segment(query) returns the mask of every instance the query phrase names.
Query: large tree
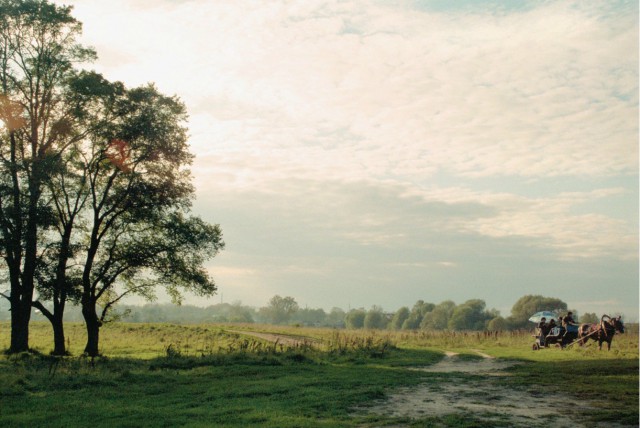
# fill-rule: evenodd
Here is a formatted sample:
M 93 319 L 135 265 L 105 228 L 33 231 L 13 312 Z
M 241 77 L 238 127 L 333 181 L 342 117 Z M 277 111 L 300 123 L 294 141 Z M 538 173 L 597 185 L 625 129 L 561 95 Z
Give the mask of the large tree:
M 447 300 L 440 303 L 431 310 L 430 312 L 426 313 L 420 325 L 420 329 L 435 330 L 444 330 L 448 328 L 449 321 L 457 305 L 452 300 Z
M 70 82 L 70 97 L 75 106 L 76 117 L 82 126 L 84 137 L 67 150 L 62 165 L 50 179 L 48 188 L 57 232 L 44 237 L 48 244 L 48 259 L 42 261 L 39 273 L 41 294 L 51 301 L 54 309 L 50 312 L 39 300 L 34 303 L 53 324 L 55 353 L 63 352 L 62 315 L 66 298 L 73 297 L 80 300 L 87 330 L 86 353 L 91 356 L 99 355 L 99 331 L 113 305 L 126 295 L 133 293 L 151 298 L 157 286 L 163 286 L 177 302 L 180 298 L 180 291 L 185 289 L 207 296 L 216 290 L 215 285 L 203 267 L 204 261 L 218 252 L 224 246 L 219 226 L 208 224 L 188 214 L 193 193 L 189 171 L 185 168 L 192 159 L 186 143 L 185 108 L 177 98 L 161 95 L 153 85 L 130 89 L 117 82 L 112 84 L 98 74 L 83 72 Z
M 80 260 L 75 260 L 75 256 L 83 247 L 84 238 L 82 232 L 86 227 L 86 204 L 90 196 L 89 177 L 89 169 L 87 163 L 87 139 L 100 128 L 118 119 L 118 112 L 112 108 L 118 96 L 124 94 L 124 87 L 121 83 L 111 84 L 99 75 L 91 72 L 78 72 L 67 79 L 64 95 L 64 103 L 72 114 L 67 126 L 69 130 L 75 137 L 67 149 L 58 155 L 58 162 L 47 180 L 44 193 L 51 213 L 52 230 L 42 236 L 39 246 L 44 248 L 40 255 L 36 270 L 36 286 L 40 295 L 33 303 L 52 324 L 54 336 L 54 355 L 66 355 L 63 319 L 67 299 L 71 299 L 75 304 L 80 301 L 81 270 Z M 50 306 L 44 306 L 43 301 L 50 302 Z
M 427 303 L 422 300 L 418 300 L 414 305 L 408 317 L 403 321 L 402 329 L 407 330 L 415 330 L 419 328 L 423 319 L 426 314 L 433 310 L 435 306 L 433 303 Z
M 260 313 L 267 322 L 274 324 L 287 324 L 293 315 L 297 312 L 299 308 L 298 304 L 293 297 L 283 297 L 276 295 L 269 300 L 269 305 L 260 309 Z
M 483 330 L 487 327 L 488 322 L 498 316 L 498 311 L 494 310 L 486 311 L 486 304 L 483 300 L 477 299 L 471 299 L 455 307 L 448 322 L 448 328 L 455 331 L 466 330 L 474 330 L 478 331 Z
M 410 316 L 410 311 L 408 307 L 401 307 L 394 315 L 390 323 L 390 328 L 394 330 L 400 330 L 405 322 Z
M 364 320 L 366 316 L 366 311 L 362 308 L 357 309 L 352 309 L 346 313 L 345 318 L 345 324 L 347 329 L 362 329 L 364 326 Z
M 52 174 L 59 166 L 62 154 L 81 137 L 73 131 L 74 112 L 65 101 L 67 82 L 74 72 L 74 64 L 95 58 L 94 51 L 77 45 L 76 40 L 81 31 L 81 24 L 71 16 L 69 7 L 53 5 L 43 0 L 0 0 L 0 136 L 0 246 L 6 265 L 10 286 L 9 298 L 11 306 L 11 353 L 29 350 L 29 324 L 37 270 L 42 256 L 40 242 L 43 236 L 53 226 L 51 209 L 44 196 L 46 186 Z
M 567 303 L 557 298 L 547 297 L 539 295 L 526 295 L 517 300 L 511 310 L 511 315 L 508 320 L 513 328 L 522 328 L 529 325 L 528 320 L 534 313 L 545 310 L 550 311 L 562 311 L 567 309 Z
M 86 243 L 76 257 L 81 260 L 82 271 L 80 276 L 82 309 L 88 336 L 85 352 L 91 356 L 99 354 L 99 328 L 105 320 L 108 309 L 124 295 L 134 293 L 149 297 L 157 286 L 162 286 L 175 301 L 180 301 L 181 290 L 188 290 L 197 294 L 209 295 L 215 292 L 216 287 L 203 265 L 206 259 L 215 255 L 224 245 L 220 229 L 188 214 L 194 192 L 188 167 L 193 157 L 188 150 L 185 107 L 177 98 L 164 96 L 152 85 L 127 90 L 117 83 L 115 91 L 102 91 L 116 94 L 109 102 L 108 108 L 98 109 L 98 123 L 78 151 L 78 169 L 86 172 L 87 178 L 78 183 L 87 198 L 82 241 Z
M 381 307 L 374 305 L 366 314 L 363 323 L 363 327 L 366 329 L 383 329 L 387 328 L 389 321 L 386 316 Z

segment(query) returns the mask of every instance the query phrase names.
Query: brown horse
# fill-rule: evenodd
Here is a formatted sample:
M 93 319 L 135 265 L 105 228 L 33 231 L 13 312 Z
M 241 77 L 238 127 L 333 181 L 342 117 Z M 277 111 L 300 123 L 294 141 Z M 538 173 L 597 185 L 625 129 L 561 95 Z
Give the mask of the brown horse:
M 598 341 L 600 350 L 601 350 L 603 342 L 607 342 L 608 350 L 610 350 L 612 339 L 616 332 L 624 333 L 624 326 L 620 316 L 616 318 L 612 318 L 607 315 L 602 315 L 600 324 L 584 324 L 580 325 L 578 335 L 580 345 L 583 345 L 590 339 Z

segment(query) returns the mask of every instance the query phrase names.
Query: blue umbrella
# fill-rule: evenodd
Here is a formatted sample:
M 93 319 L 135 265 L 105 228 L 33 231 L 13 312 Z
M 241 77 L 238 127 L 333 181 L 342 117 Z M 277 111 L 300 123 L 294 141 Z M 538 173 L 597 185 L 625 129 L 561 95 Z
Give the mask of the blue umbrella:
M 545 317 L 548 322 L 552 319 L 556 320 L 559 318 L 558 317 L 555 312 L 547 311 L 541 311 L 532 315 L 529 319 L 529 321 L 536 323 L 540 322 L 541 318 Z

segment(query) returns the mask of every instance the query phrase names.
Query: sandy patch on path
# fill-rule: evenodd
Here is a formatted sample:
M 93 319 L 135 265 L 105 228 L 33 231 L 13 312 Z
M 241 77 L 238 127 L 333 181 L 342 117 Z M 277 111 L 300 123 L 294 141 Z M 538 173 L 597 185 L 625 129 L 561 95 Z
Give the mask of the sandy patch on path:
M 484 359 L 477 361 L 460 359 L 455 353 L 447 353 L 442 361 L 430 367 L 416 369 L 432 373 L 459 373 L 460 376 L 443 377 L 439 376 L 428 383 L 415 387 L 401 389 L 384 400 L 364 410 L 371 413 L 395 417 L 408 417 L 414 419 L 443 416 L 456 413 L 463 414 L 471 414 L 485 421 L 488 426 L 533 427 L 540 426 L 566 428 L 582 427 L 580 413 L 588 408 L 585 402 L 562 395 L 548 393 L 544 391 L 512 389 L 501 384 L 499 377 L 507 375 L 502 370 L 518 363 L 499 360 L 476 351 Z M 477 375 L 472 377 L 463 375 Z
M 439 362 L 431 366 L 423 368 L 415 368 L 415 370 L 437 373 L 452 373 L 456 372 L 463 373 L 479 374 L 491 376 L 502 376 L 509 375 L 502 371 L 519 363 L 515 362 L 495 359 L 496 358 L 475 350 L 473 351 L 484 359 L 473 361 L 458 358 L 458 354 L 450 351 L 445 352 L 445 358 Z

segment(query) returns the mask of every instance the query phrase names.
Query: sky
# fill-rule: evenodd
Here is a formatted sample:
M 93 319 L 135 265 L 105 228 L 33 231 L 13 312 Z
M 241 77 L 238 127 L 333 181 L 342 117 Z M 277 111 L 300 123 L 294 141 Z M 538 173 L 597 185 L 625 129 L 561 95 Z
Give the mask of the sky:
M 181 97 L 189 112 L 190 146 L 196 157 L 191 169 L 197 193 L 192 212 L 222 227 L 227 248 L 207 264 L 220 290 L 212 299 L 188 298 L 186 303 L 208 305 L 223 301 L 263 307 L 273 295 L 292 296 L 303 307 L 348 308 L 379 306 L 391 312 L 420 300 L 436 303 L 449 299 L 459 304 L 477 297 L 506 316 L 517 299 L 530 293 L 560 298 L 579 311 L 624 315 L 629 320 L 638 320 L 638 3 L 634 1 L 599 1 L 289 0 L 79 0 L 59 2 L 74 6 L 74 16 L 84 23 L 83 43 L 95 47 L 100 58 L 90 67 L 131 87 L 153 82 L 164 93 Z

